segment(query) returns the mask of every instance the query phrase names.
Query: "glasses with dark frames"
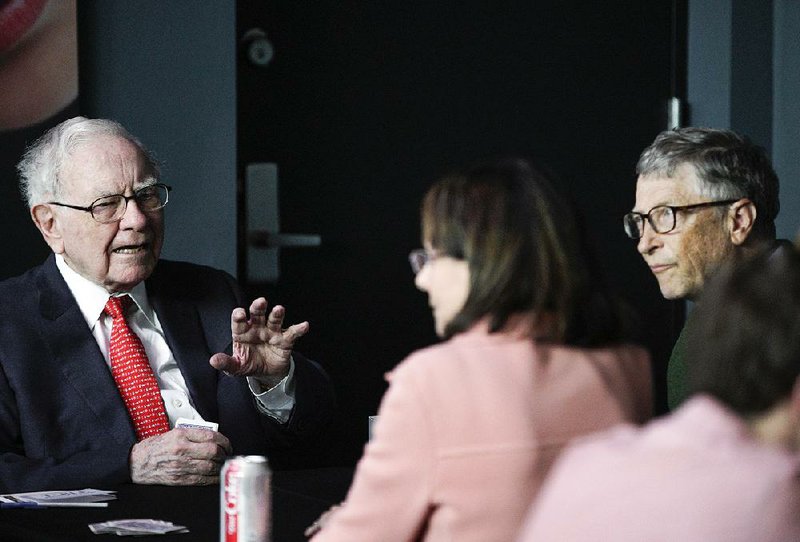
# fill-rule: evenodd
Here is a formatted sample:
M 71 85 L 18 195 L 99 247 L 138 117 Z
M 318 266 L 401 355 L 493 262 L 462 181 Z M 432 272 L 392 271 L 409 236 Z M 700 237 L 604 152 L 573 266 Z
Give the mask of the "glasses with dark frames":
M 704 208 L 717 206 L 728 205 L 738 201 L 738 199 L 727 199 L 729 200 L 713 201 L 687 205 L 677 206 L 660 205 L 652 208 L 646 213 L 632 212 L 626 214 L 623 218 L 624 229 L 627 235 L 632 239 L 640 239 L 643 234 L 645 220 L 649 223 L 654 232 L 662 234 L 672 231 L 676 226 L 676 216 L 679 211 L 689 211 Z
M 154 183 L 136 190 L 132 196 L 118 195 L 105 196 L 97 199 L 90 205 L 85 207 L 52 201 L 47 203 L 50 204 L 91 213 L 94 220 L 101 223 L 110 223 L 121 219 L 125 214 L 129 200 L 135 200 L 141 212 L 153 212 L 161 209 L 169 202 L 169 192 L 173 189 L 164 183 Z

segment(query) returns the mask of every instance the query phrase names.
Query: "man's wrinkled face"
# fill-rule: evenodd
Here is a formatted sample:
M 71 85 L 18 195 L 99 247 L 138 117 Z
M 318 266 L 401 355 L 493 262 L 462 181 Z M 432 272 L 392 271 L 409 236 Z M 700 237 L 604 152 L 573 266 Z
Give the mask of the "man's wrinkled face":
M 111 292 L 129 290 L 151 274 L 159 258 L 163 240 L 163 210 L 142 212 L 135 200 L 129 200 L 125 213 L 120 220 L 105 224 L 97 222 L 90 213 L 68 208 L 51 206 L 57 236 L 47 242 L 55 252 L 62 254 L 66 262 L 74 271 Z M 120 194 L 132 196 L 136 190 L 155 181 L 155 173 L 138 147 L 126 139 L 114 136 L 98 136 L 76 147 L 60 171 L 60 202 L 81 206 L 90 206 L 96 199 L 106 196 Z
M 686 211 L 678 211 L 676 215 L 676 227 L 668 233 L 656 233 L 646 221 L 637 248 L 658 281 L 662 295 L 667 299 L 697 298 L 706 280 L 720 264 L 733 256 L 735 246 L 731 240 L 725 212 L 713 207 Z M 713 200 L 700 192 L 700 185 L 693 166 L 685 164 L 676 169 L 672 176 L 657 174 L 638 176 L 634 212 L 647 213 L 654 207 L 661 205 L 677 206 L 693 204 Z

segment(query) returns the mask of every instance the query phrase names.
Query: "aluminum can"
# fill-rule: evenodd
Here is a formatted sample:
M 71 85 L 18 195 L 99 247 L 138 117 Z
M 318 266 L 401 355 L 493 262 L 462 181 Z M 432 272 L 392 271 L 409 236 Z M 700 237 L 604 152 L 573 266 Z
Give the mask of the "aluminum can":
M 270 492 L 271 474 L 267 459 L 262 456 L 237 456 L 227 460 L 221 472 L 220 483 L 220 542 L 270 542 L 271 503 Z

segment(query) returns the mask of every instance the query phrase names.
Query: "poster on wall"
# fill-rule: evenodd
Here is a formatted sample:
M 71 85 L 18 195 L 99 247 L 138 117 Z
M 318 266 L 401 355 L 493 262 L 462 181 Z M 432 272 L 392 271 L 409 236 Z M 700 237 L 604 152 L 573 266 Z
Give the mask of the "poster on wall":
M 18 274 L 42 261 L 49 251 L 29 217 L 29 212 L 19 192 L 16 168 L 26 146 L 55 124 L 78 113 L 78 77 L 76 0 L 0 0 L 0 233 L 0 250 L 8 256 L 0 259 L 0 280 Z

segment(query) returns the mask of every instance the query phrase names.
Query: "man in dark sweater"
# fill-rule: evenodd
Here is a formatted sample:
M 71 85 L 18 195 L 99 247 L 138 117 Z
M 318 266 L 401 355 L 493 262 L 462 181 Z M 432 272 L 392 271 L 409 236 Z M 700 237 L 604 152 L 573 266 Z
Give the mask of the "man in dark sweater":
M 662 132 L 641 155 L 636 170 L 638 176 L 634 209 L 624 217 L 625 231 L 630 238 L 637 240 L 637 248 L 659 283 L 664 298 L 696 300 L 709 276 L 723 263 L 741 258 L 749 258 L 766 250 L 774 250 L 778 245 L 774 221 L 779 211 L 779 181 L 764 150 L 744 137 L 729 130 L 689 127 Z M 685 379 L 686 363 L 683 354 L 684 335 L 691 322 L 690 316 L 677 341 L 668 365 L 667 382 L 669 407 L 674 410 L 686 397 Z

